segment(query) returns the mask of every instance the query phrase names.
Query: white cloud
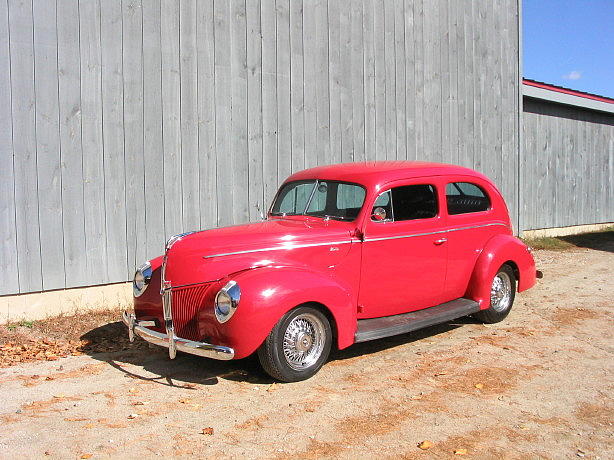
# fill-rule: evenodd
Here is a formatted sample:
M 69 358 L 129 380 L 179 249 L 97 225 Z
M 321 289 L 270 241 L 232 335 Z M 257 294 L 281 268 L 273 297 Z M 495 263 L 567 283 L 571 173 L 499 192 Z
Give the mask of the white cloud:
M 582 72 L 580 71 L 574 70 L 569 73 L 563 76 L 564 79 L 573 80 L 577 80 L 581 78 L 582 76 Z

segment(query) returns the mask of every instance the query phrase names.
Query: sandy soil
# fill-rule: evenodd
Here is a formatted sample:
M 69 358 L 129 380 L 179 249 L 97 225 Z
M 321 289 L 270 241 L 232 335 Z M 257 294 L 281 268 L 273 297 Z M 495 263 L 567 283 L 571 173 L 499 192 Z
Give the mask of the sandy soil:
M 190 457 L 307 458 L 455 458 L 462 455 L 473 458 L 614 458 L 613 414 L 614 364 L 613 318 L 614 308 L 614 244 L 595 249 L 577 248 L 566 252 L 536 251 L 536 259 L 545 276 L 535 288 L 518 296 L 512 314 L 501 324 L 485 326 L 468 319 L 430 328 L 413 334 L 357 345 L 336 354 L 312 380 L 294 384 L 275 384 L 261 372 L 255 359 L 224 363 L 183 355 L 170 362 L 164 352 L 144 347 L 104 354 L 92 353 L 49 361 L 26 363 L 0 369 L 1 406 L 0 458 Z M 416 445 L 429 440 L 432 447 L 424 451 Z

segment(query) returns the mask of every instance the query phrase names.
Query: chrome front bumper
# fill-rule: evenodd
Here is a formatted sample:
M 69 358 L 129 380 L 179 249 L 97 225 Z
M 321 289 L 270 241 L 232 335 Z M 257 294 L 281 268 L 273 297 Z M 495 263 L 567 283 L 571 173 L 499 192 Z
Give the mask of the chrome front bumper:
M 134 334 L 138 335 L 145 340 L 156 345 L 169 348 L 169 358 L 174 359 L 177 350 L 191 354 L 219 360 L 230 360 L 234 358 L 234 349 L 227 347 L 200 342 L 192 341 L 174 336 L 174 330 L 172 326 L 172 319 L 166 319 L 166 325 L 167 331 L 170 331 L 170 335 L 151 330 L 144 326 L 152 326 L 155 324 L 150 321 L 137 321 L 135 315 L 124 312 L 121 318 L 128 328 L 130 341 L 134 342 Z

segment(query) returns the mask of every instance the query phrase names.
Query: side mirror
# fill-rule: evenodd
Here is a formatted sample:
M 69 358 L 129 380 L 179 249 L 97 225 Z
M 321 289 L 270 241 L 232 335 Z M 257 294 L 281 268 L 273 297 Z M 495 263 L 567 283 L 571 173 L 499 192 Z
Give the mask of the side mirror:
M 382 221 L 386 220 L 387 215 L 386 210 L 382 207 L 375 207 L 372 212 L 371 219 L 375 221 Z

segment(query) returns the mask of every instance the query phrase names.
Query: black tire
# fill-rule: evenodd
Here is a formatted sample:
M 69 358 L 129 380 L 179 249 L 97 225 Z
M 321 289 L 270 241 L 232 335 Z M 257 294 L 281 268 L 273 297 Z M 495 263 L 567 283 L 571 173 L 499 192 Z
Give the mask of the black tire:
M 295 382 L 307 379 L 314 375 L 328 359 L 332 343 L 332 330 L 328 318 L 319 310 L 308 305 L 302 305 L 285 314 L 273 328 L 258 350 L 258 358 L 265 372 L 275 379 L 284 382 Z M 284 338 L 286 338 L 286 343 L 284 348 Z
M 482 310 L 474 315 L 480 321 L 491 324 L 499 322 L 506 318 L 511 310 L 515 298 L 516 288 L 516 280 L 514 270 L 509 265 L 505 264 L 501 266 L 491 282 L 491 304 L 489 309 Z M 505 298 L 505 294 L 492 292 L 495 290 L 494 283 L 501 283 L 501 285 L 506 285 L 506 290 L 509 289 L 508 293 L 509 297 Z

